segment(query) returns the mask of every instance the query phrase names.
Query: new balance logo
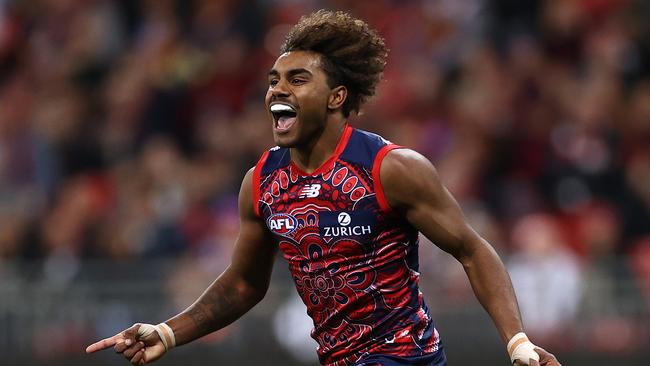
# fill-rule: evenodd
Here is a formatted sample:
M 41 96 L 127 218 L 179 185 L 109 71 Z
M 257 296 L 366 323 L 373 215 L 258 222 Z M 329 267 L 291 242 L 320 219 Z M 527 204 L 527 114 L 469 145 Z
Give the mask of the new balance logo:
M 303 187 L 303 188 L 300 193 L 299 198 L 313 198 L 319 196 L 321 185 L 319 184 L 308 184 Z

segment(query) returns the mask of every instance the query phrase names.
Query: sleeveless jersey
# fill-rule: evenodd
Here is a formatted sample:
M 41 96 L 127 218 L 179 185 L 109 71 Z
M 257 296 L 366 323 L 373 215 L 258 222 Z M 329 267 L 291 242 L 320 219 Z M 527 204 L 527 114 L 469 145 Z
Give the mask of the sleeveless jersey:
M 410 357 L 434 353 L 439 350 L 439 337 L 418 286 L 418 232 L 402 217 L 392 212 L 384 196 L 379 177 L 379 167 L 384 156 L 397 146 L 377 135 L 347 126 L 332 156 L 320 167 L 310 174 L 304 172 L 291 161 L 289 149 L 276 147 L 264 153 L 254 169 L 253 198 L 255 213 L 262 218 L 277 240 L 299 293 L 314 323 L 312 336 L 318 343 L 317 351 L 322 364 L 336 366 L 351 365 L 369 355 L 377 354 Z

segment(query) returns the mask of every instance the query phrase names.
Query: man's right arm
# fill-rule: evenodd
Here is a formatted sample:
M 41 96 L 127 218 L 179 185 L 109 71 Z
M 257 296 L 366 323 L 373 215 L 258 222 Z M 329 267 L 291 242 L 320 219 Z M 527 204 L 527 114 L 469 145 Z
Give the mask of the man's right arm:
M 250 169 L 243 180 L 239 196 L 240 232 L 236 242 L 230 266 L 216 279 L 194 303 L 181 313 L 165 322 L 173 329 L 177 345 L 187 343 L 224 327 L 236 320 L 248 311 L 264 297 L 268 288 L 277 246 L 261 219 L 253 213 L 252 181 L 253 169 Z
M 204 292 L 195 302 L 182 312 L 165 322 L 173 332 L 173 346 L 187 343 L 224 327 L 236 320 L 248 311 L 264 297 L 268 288 L 277 247 L 274 239 L 261 220 L 253 211 L 253 198 L 252 187 L 253 169 L 249 169 L 243 180 L 239 196 L 240 232 L 235 244 L 230 265 Z M 92 344 L 85 351 L 89 353 L 112 347 L 135 365 L 149 363 L 162 356 L 169 345 L 153 329 L 161 327 L 139 323 L 115 335 Z

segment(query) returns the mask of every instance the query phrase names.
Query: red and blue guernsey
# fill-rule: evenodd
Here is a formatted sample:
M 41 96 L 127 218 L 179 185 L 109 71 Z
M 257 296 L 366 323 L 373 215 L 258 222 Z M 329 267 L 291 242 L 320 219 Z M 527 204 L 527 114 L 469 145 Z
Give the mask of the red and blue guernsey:
M 289 149 L 276 147 L 264 153 L 255 168 L 253 181 L 254 209 L 275 236 L 295 282 L 296 287 L 314 323 L 312 337 L 318 342 L 318 354 L 322 364 L 336 366 L 402 363 L 371 363 L 377 356 L 392 359 L 444 359 L 437 332 L 418 286 L 418 231 L 400 216 L 392 212 L 384 196 L 379 176 L 379 168 L 382 160 L 389 151 L 399 147 L 377 135 L 346 126 L 333 155 L 320 167 L 308 175 L 291 161 Z

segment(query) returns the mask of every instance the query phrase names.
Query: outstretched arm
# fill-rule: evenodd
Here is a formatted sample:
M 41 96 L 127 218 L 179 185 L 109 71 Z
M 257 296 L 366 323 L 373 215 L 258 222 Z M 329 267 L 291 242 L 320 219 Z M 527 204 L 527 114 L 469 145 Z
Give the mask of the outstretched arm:
M 492 246 L 475 232 L 466 221 L 457 203 L 446 188 L 442 185 L 435 169 L 431 163 L 421 155 L 409 149 L 396 149 L 387 154 L 381 166 L 380 177 L 386 198 L 391 207 L 405 215 L 408 221 L 434 243 L 442 249 L 454 256 L 463 266 L 476 297 L 492 318 L 502 339 L 507 342 L 518 333 L 523 332 L 523 328 L 517 301 L 510 279 L 502 262 Z M 555 361 L 547 361 L 541 365 L 560 365 Z
M 151 362 L 160 357 L 171 346 L 185 344 L 224 327 L 236 320 L 248 311 L 264 297 L 268 288 L 277 246 L 264 224 L 253 212 L 252 183 L 253 169 L 250 169 L 243 180 L 239 196 L 240 229 L 230 265 L 204 292 L 195 302 L 182 312 L 157 326 L 146 324 L 137 324 L 113 336 L 90 345 L 86 350 L 89 354 L 112 346 L 116 352 L 121 353 L 135 365 Z

